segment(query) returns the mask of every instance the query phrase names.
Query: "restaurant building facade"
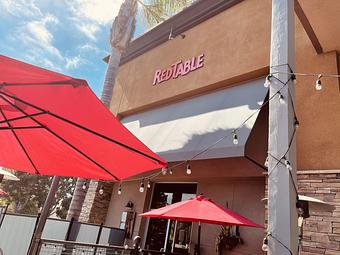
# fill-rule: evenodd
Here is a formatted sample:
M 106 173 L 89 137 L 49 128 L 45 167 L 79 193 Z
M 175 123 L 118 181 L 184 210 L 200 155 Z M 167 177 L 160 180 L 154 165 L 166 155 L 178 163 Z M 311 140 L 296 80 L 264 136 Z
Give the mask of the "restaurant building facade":
M 265 203 L 267 170 L 264 165 L 267 156 L 268 124 L 268 89 L 263 85 L 269 72 L 271 20 L 271 0 L 219 0 L 214 1 L 200 1 L 147 32 L 133 41 L 122 59 L 113 94 L 111 110 L 129 130 L 151 149 L 170 163 L 167 173 L 150 172 L 116 184 L 105 205 L 85 204 L 81 217 L 111 226 L 127 228 L 127 241 L 139 234 L 142 238 L 142 243 L 145 248 L 172 250 L 185 254 L 189 251 L 193 254 L 197 238 L 197 224 L 181 223 L 177 227 L 174 241 L 174 221 L 141 219 L 137 214 L 186 199 L 201 193 L 219 203 L 260 224 L 265 225 L 266 217 Z M 335 206 L 333 211 L 310 211 L 310 217 L 305 222 L 302 245 L 302 254 L 340 254 L 340 81 L 336 78 L 323 79 L 323 90 L 315 91 L 315 76 L 297 76 L 295 106 L 300 125 L 297 132 L 297 157 L 299 193 L 325 201 Z M 339 74 L 340 34 L 340 1 L 298 0 L 296 4 L 296 73 L 318 73 Z M 239 236 L 243 241 L 226 254 L 264 254 L 261 248 L 265 230 L 241 227 L 231 229 L 232 236 Z M 215 254 L 216 241 L 221 230 L 219 226 L 202 224 L 201 254 Z M 145 186 L 144 192 L 140 192 L 141 181 Z

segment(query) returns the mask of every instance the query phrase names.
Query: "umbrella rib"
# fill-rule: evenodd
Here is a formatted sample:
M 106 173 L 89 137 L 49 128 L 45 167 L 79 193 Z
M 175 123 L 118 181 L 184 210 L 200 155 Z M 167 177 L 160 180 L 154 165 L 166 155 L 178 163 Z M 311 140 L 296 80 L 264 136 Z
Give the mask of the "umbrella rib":
M 0 120 L 0 124 L 4 123 L 8 123 L 12 121 L 20 120 L 21 119 L 25 119 L 31 117 L 37 116 L 48 113 L 46 112 L 41 112 L 33 114 L 32 114 L 14 118 L 8 119 L 1 121 Z
M 29 155 L 26 149 L 23 145 L 21 141 L 18 136 L 14 130 L 15 129 L 11 129 L 12 134 L 13 134 L 20 146 L 23 151 L 33 167 L 35 169 L 36 173 L 36 174 L 40 174 L 40 173 L 37 168 L 32 159 Z M 1 114 L 6 121 L 7 119 L 1 108 L 0 109 Z M 9 122 L 7 123 L 10 128 L 12 128 L 11 122 L 10 124 Z M 2 95 L 1 98 L 3 98 Z
M 80 84 L 81 83 L 77 84 L 76 82 L 66 81 L 55 81 L 57 82 L 43 83 L 6 83 L 4 82 L 0 84 L 0 88 L 2 86 L 10 87 L 17 86 L 43 86 L 50 85 L 63 86 L 67 85 L 72 86 L 79 86 Z
M 16 127 L 10 126 L 8 127 L 0 127 L 0 130 L 17 130 L 30 129 L 45 128 L 42 126 L 20 126 Z
M 147 154 L 127 145 L 108 137 L 97 132 L 87 128 L 81 125 L 71 121 L 65 118 L 51 112 L 47 111 L 44 109 L 34 105 L 21 99 L 14 96 L 8 94 L 4 92 L 0 92 L 0 94 L 4 95 L 11 98 L 23 103 L 34 108 L 38 110 L 47 112 L 49 114 L 54 117 L 64 121 L 77 127 L 102 138 L 114 143 L 134 152 L 152 160 L 155 161 L 160 164 L 164 165 L 164 163 L 158 159 Z
M 118 181 L 120 181 L 120 179 L 108 171 L 108 170 L 93 159 L 83 152 L 67 141 L 45 125 L 44 125 L 33 117 L 31 116 L 29 117 L 27 113 L 19 107 L 11 102 L 7 99 L 4 97 L 0 95 L 0 97 L 15 108 L 19 111 L 24 114 L 39 125 L 40 125 L 49 132 L 66 144 L 76 151 L 91 162 L 103 170 L 108 174 Z M 0 110 L 1 112 L 1 108 Z

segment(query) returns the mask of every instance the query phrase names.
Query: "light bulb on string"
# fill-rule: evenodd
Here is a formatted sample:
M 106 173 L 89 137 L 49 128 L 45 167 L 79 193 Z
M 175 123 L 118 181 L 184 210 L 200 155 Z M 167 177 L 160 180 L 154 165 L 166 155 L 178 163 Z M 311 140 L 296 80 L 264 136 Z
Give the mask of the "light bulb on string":
M 168 171 L 167 167 L 163 167 L 161 171 L 162 173 L 162 175 L 166 175 L 167 173 L 167 169 Z
M 269 165 L 269 156 L 267 156 L 264 164 L 264 165 L 267 169 Z
M 188 161 L 187 160 L 186 172 L 189 176 L 192 172 L 191 167 Z
M 103 195 L 104 191 L 103 186 L 101 186 L 98 192 L 99 192 L 100 195 Z
M 321 82 L 322 74 L 319 74 L 317 79 L 315 85 L 316 90 L 318 91 L 322 90 L 322 83 Z
M 169 174 L 172 175 L 173 175 L 173 169 L 170 168 L 169 170 Z
M 271 82 L 271 80 L 272 76 L 270 75 L 268 75 L 265 80 L 264 87 L 268 88 L 270 86 Z
M 291 77 L 291 79 L 295 85 L 297 82 L 296 75 L 294 74 L 292 74 Z
M 294 117 L 294 124 L 296 128 L 298 128 L 300 124 L 297 118 L 298 117 Z
M 118 195 L 121 195 L 122 193 L 122 189 L 121 184 L 119 184 L 118 191 L 117 190 Z
M 142 194 L 144 191 L 144 179 L 143 179 L 140 184 L 140 186 L 139 190 Z
M 236 145 L 238 144 L 238 137 L 236 133 L 236 130 L 233 130 L 233 144 Z
M 148 180 L 147 187 L 149 190 L 151 187 L 151 185 L 150 180 Z
M 87 186 L 87 183 L 85 181 L 82 186 L 82 189 L 85 190 L 86 190 Z
M 285 159 L 285 164 L 287 169 L 291 171 L 292 169 L 292 167 L 289 161 L 290 160 Z
M 263 240 L 262 250 L 264 251 L 268 251 L 268 240 L 267 235 Z
M 283 95 L 279 92 L 278 91 L 279 100 L 281 104 L 284 104 L 285 103 L 285 99 Z

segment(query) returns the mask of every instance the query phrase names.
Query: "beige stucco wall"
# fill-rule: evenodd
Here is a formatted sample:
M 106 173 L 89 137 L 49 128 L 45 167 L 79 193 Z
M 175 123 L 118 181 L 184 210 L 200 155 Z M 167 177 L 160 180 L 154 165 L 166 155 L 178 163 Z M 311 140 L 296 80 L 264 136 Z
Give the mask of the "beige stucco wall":
M 135 182 L 127 182 L 122 185 L 122 195 L 118 195 L 117 191 L 118 189 L 118 184 L 114 185 L 113 191 L 109 207 L 106 220 L 105 225 L 115 227 L 119 227 L 121 218 L 122 212 L 126 210 L 125 206 L 129 201 L 133 202 L 134 206 L 134 211 L 138 214 L 143 212 L 146 198 L 147 192 L 143 193 L 139 192 L 139 186 L 140 182 L 133 181 Z M 139 234 L 139 228 L 141 220 L 141 217 L 137 216 L 136 218 L 134 230 L 132 235 L 133 237 Z M 131 240 L 128 240 L 128 243 L 131 244 Z
M 115 114 L 124 115 L 177 100 L 181 100 L 200 93 L 220 87 L 237 84 L 238 81 L 250 79 L 264 75 L 268 72 L 270 36 L 270 0 L 246 0 L 189 30 L 185 32 L 185 40 L 178 37 L 155 48 L 121 66 L 119 72 L 113 98 L 111 109 Z M 298 76 L 296 90 L 296 107 L 299 120 L 301 125 L 297 134 L 297 161 L 299 169 L 335 169 L 340 168 L 340 136 L 338 131 L 340 127 L 340 103 L 339 80 L 335 78 L 323 78 L 324 89 L 319 92 L 315 91 L 315 77 Z M 296 17 L 296 71 L 304 73 L 326 73 L 337 74 L 339 67 L 337 60 L 336 52 L 332 51 L 317 55 L 307 35 L 298 19 Z M 152 85 L 153 77 L 155 70 L 166 67 L 180 59 L 189 59 L 202 53 L 206 54 L 204 67 L 185 76 L 164 82 L 156 86 Z M 332 45 L 338 41 L 337 35 L 325 37 L 320 31 L 322 26 L 318 23 L 315 30 L 321 36 L 321 43 L 327 45 L 326 50 L 330 50 Z M 317 19 L 311 10 L 310 4 L 302 0 L 302 5 L 306 8 L 313 24 L 317 23 Z M 323 15 L 325 15 L 325 5 L 322 4 Z M 329 21 L 334 23 L 334 17 Z M 339 8 L 339 3 L 334 8 Z M 328 41 L 333 40 L 333 44 Z
M 126 114 L 160 104 L 222 86 L 255 77 L 265 73 L 263 69 L 268 66 L 269 54 L 270 26 L 270 15 L 263 15 L 270 12 L 270 0 L 246 0 L 185 32 L 185 40 L 178 37 L 154 48 L 120 67 L 113 95 L 112 111 L 116 114 Z M 204 67 L 197 70 L 185 76 L 166 81 L 156 86 L 152 86 L 155 70 L 165 68 L 178 61 L 190 59 L 203 53 L 205 54 Z
M 299 120 L 301 124 L 297 134 L 297 155 L 298 169 L 340 169 L 340 101 L 339 80 L 335 78 L 325 78 L 322 80 L 323 84 L 323 88 L 320 92 L 315 90 L 315 77 L 298 76 L 296 88 L 296 106 Z M 296 46 L 297 50 L 296 55 L 296 71 L 306 73 L 321 73 L 338 74 L 337 56 L 335 51 L 330 52 L 319 55 L 316 54 L 303 28 L 297 25 Z

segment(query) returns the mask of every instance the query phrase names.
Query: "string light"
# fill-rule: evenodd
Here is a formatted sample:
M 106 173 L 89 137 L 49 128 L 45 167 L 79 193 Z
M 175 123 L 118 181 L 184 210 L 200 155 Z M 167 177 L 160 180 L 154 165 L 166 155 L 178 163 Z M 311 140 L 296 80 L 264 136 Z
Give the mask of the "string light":
M 150 180 L 148 180 L 147 187 L 149 190 L 151 187 L 151 185 Z
M 166 175 L 167 173 L 167 167 L 163 167 L 161 171 L 163 175 Z
M 280 91 L 286 86 L 287 86 L 290 80 L 296 84 L 296 76 L 317 76 L 319 81 L 316 82 L 316 84 L 321 85 L 321 77 L 327 77 L 340 78 L 340 75 L 326 74 L 312 74 L 296 73 L 291 70 L 291 72 L 273 72 L 266 77 L 265 86 L 266 88 L 271 84 L 272 78 L 279 80 L 277 81 L 283 84 L 283 85 L 278 91 L 263 103 L 259 109 L 254 113 L 244 120 L 241 125 L 231 132 L 233 139 L 233 144 L 238 144 L 238 139 L 237 135 L 235 131 L 243 127 L 252 116 L 257 113 L 266 105 L 270 102 L 277 93 L 282 98 Z M 198 156 L 204 153 L 221 141 L 230 135 L 230 133 L 224 136 L 219 139 L 213 144 L 209 146 L 203 150 L 194 155 L 190 160 L 192 160 Z M 289 74 L 290 78 L 286 83 L 273 76 L 273 74 Z M 161 174 L 166 175 L 168 170 L 165 166 L 160 172 L 154 173 L 149 176 L 143 178 L 151 179 Z M 173 168 L 181 165 L 187 162 L 187 174 L 191 174 L 191 170 L 190 166 L 187 161 L 183 161 L 171 167 Z M 292 168 L 288 160 L 284 162 L 286 163 L 280 162 L 285 164 L 286 168 L 290 170 Z M 296 128 L 299 127 L 299 122 L 295 115 L 294 120 L 294 124 Z M 125 181 L 136 181 L 141 179 L 139 178 L 137 179 L 131 179 Z M 266 158 L 265 166 L 268 163 Z M 277 161 L 280 161 L 278 158 Z M 285 99 L 281 98 L 279 99 Z M 319 90 L 319 85 L 318 88 Z M 293 104 L 293 99 L 292 102 Z M 295 113 L 295 108 L 294 111 Z M 283 159 L 285 158 L 280 158 Z
M 270 86 L 271 82 L 272 75 L 268 75 L 265 80 L 264 87 L 268 88 Z
M 82 186 L 82 189 L 85 190 L 86 190 L 87 186 L 87 182 L 84 182 Z
M 263 239 L 262 250 L 266 252 L 267 250 L 268 252 L 268 240 L 267 236 Z
M 322 90 L 322 86 L 321 82 L 322 74 L 319 74 L 317 79 L 315 85 L 316 90 L 318 91 Z
M 236 130 L 233 130 L 233 144 L 236 145 L 238 144 L 238 137 L 236 133 Z
M 242 122 L 240 126 L 239 126 L 231 132 L 231 134 L 235 139 L 233 139 L 233 143 L 238 143 L 238 141 L 237 136 L 235 131 L 241 128 L 256 114 L 266 105 L 273 99 L 275 95 L 286 86 L 288 82 L 282 82 L 281 80 L 277 79 L 283 85 L 275 94 L 265 101 L 263 103 L 259 109 L 258 109 L 249 116 Z M 226 138 L 230 135 L 230 133 L 227 134 L 219 139 L 214 143 L 203 150 L 195 154 L 191 159 L 192 160 L 196 158 L 198 156 L 204 153 L 212 148 L 217 144 Z M 147 178 L 149 180 L 158 176 L 161 174 L 166 175 L 167 173 L 168 168 L 167 167 L 163 167 L 160 171 L 143 178 Z M 182 161 L 171 167 L 173 168 L 177 167 L 189 161 Z M 132 179 L 126 180 L 123 182 L 129 182 L 142 180 L 139 178 L 135 178 L 137 179 Z M 187 168 L 187 173 L 191 175 L 191 170 L 190 165 L 188 169 Z M 267 79 L 268 81 L 272 77 L 271 73 L 270 75 L 268 75 Z
M 296 116 L 294 118 L 294 125 L 297 129 L 298 128 L 300 124 Z
M 292 74 L 291 77 L 291 79 L 295 85 L 297 82 L 296 75 L 294 74 Z
M 191 175 L 192 172 L 191 167 L 189 163 L 190 162 L 187 162 L 186 173 L 189 175 Z
M 285 102 L 284 96 L 279 92 L 278 91 L 279 100 L 281 104 L 284 104 Z
M 267 169 L 269 165 L 269 156 L 267 156 L 264 164 L 264 165 Z
M 286 167 L 290 172 L 292 169 L 292 167 L 289 161 L 290 160 L 285 159 L 284 158 Z
M 121 195 L 122 193 L 122 188 L 121 184 L 119 184 L 118 191 L 117 190 L 118 195 Z
M 140 186 L 139 190 L 142 194 L 144 191 L 144 179 L 143 179 L 140 184 Z
M 100 195 L 103 195 L 104 191 L 103 186 L 101 186 L 98 192 L 99 192 Z
M 172 175 L 173 175 L 173 169 L 171 167 L 169 170 L 169 174 Z

